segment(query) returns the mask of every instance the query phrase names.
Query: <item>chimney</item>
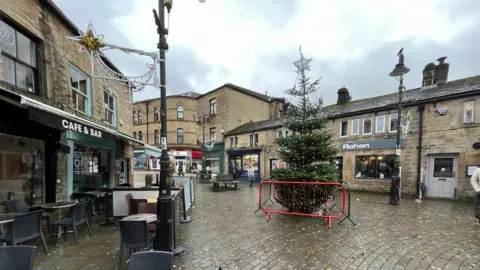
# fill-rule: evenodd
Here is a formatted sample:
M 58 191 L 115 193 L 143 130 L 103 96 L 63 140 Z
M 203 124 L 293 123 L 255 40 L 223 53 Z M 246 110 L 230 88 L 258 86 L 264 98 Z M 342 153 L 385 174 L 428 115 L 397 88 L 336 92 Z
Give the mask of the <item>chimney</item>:
M 351 97 L 347 88 L 343 87 L 339 89 L 337 93 L 338 95 L 338 97 L 337 104 L 340 105 L 348 103 L 350 100 L 351 102 Z
M 442 57 L 436 60 L 440 63 L 436 66 L 436 77 L 437 85 L 440 85 L 446 83 L 448 80 L 449 67 L 449 63 L 445 63 L 446 56 Z
M 436 78 L 436 67 L 435 63 L 431 62 L 424 67 L 423 74 L 422 87 L 431 86 L 435 85 L 436 83 L 435 76 Z

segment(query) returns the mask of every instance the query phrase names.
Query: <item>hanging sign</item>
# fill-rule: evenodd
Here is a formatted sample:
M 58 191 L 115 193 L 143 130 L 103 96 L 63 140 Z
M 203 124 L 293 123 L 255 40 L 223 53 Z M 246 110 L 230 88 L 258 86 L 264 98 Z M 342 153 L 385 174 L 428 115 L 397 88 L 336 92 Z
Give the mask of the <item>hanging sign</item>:
M 96 129 L 80 124 L 64 119 L 63 118 L 61 122 L 63 127 L 63 128 L 81 133 L 95 137 L 100 138 L 102 138 L 102 132 Z

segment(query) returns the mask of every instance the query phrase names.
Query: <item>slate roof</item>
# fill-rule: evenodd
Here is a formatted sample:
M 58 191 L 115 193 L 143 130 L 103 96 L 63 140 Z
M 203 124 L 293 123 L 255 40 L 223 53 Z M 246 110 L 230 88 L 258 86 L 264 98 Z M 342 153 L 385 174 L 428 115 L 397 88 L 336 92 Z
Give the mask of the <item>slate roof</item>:
M 228 87 L 229 88 L 253 97 L 260 99 L 264 101 L 271 102 L 277 100 L 281 101 L 285 101 L 285 99 L 266 95 L 261 93 L 244 88 L 230 83 L 227 83 L 223 85 L 202 95 L 201 96 L 209 94 L 220 89 L 224 87 Z
M 412 89 L 404 91 L 404 106 L 414 105 L 414 104 L 423 102 L 432 101 L 436 99 L 453 97 L 458 95 L 480 90 L 480 76 L 474 76 L 452 81 L 451 81 L 439 86 L 435 86 L 423 89 L 419 88 Z M 337 105 L 337 104 L 326 106 L 324 108 L 326 114 L 332 117 L 354 114 L 359 114 L 363 111 L 374 110 L 380 110 L 392 107 L 396 107 L 398 102 L 398 92 L 390 94 L 357 100 L 353 100 L 343 105 Z
M 277 128 L 282 126 L 283 118 L 281 119 L 276 119 L 260 121 L 256 122 L 252 122 L 244 124 L 227 132 L 225 136 L 231 135 L 240 134 L 250 133 L 258 131 L 272 129 Z
M 170 97 L 184 97 L 197 98 L 202 95 L 201 94 L 196 92 L 190 91 L 188 92 L 183 93 L 167 96 Z

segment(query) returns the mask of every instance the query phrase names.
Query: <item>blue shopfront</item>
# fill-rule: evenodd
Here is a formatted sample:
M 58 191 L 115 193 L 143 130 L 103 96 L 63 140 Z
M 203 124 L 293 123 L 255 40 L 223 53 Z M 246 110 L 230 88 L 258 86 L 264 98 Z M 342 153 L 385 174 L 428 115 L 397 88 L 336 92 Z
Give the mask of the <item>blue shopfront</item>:
M 240 169 L 240 179 L 243 180 L 248 181 L 248 168 L 253 167 L 255 171 L 255 180 L 259 182 L 261 177 L 260 172 L 261 166 L 262 166 L 260 157 L 261 155 L 261 149 L 246 149 L 242 150 L 227 150 L 228 158 L 228 173 L 230 176 L 233 172 L 234 167 Z

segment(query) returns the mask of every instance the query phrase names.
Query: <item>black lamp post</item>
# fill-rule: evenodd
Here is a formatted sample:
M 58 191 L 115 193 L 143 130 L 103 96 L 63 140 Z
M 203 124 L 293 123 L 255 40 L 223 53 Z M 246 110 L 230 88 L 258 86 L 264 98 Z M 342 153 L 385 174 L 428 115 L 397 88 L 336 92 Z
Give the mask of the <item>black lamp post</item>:
M 159 0 L 159 7 L 158 14 L 154 9 L 153 11 L 159 37 L 159 43 L 156 45 L 159 50 L 160 79 L 161 109 L 161 147 L 162 151 L 160 159 L 160 168 L 159 195 L 157 199 L 157 210 L 156 249 L 161 251 L 174 252 L 174 239 L 173 204 L 170 186 L 167 180 L 170 164 L 167 148 L 167 130 L 166 107 L 166 56 L 165 54 L 168 49 L 168 45 L 166 41 L 166 35 L 168 35 L 168 29 L 165 28 L 165 7 L 169 13 L 172 7 L 172 0 Z M 206 0 L 198 0 L 202 3 Z
M 399 205 L 400 197 L 401 173 L 400 159 L 401 151 L 400 143 L 401 129 L 401 121 L 402 103 L 404 87 L 403 82 L 403 76 L 411 70 L 404 65 L 404 61 L 403 48 L 397 54 L 399 61 L 396 65 L 394 69 L 389 75 L 398 79 L 399 81 L 399 86 L 398 91 L 399 97 L 397 109 L 397 123 L 396 146 L 396 154 L 397 158 L 396 160 L 397 168 L 394 176 L 392 176 L 390 192 L 390 199 L 389 203 L 392 205 Z
M 206 114 L 201 115 L 197 121 L 198 126 L 199 125 L 202 125 L 203 132 L 202 149 L 202 159 L 201 163 L 202 165 L 202 169 L 199 173 L 200 177 L 200 179 L 203 179 L 205 172 L 205 131 L 206 123 L 208 120 L 208 115 Z

